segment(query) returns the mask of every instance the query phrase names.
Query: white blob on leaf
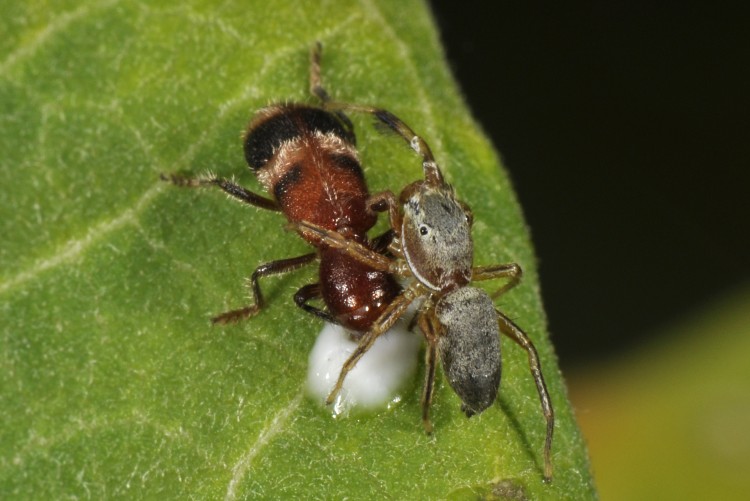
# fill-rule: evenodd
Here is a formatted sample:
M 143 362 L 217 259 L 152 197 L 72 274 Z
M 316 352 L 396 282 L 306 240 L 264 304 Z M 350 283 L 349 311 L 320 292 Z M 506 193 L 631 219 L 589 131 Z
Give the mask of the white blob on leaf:
M 421 338 L 418 329 L 413 332 L 408 331 L 408 322 L 403 318 L 398 321 L 394 327 L 377 339 L 371 348 L 348 374 L 343 385 L 332 406 L 333 417 L 343 414 L 356 407 L 366 410 L 386 407 L 399 401 L 400 397 L 397 392 L 415 373 Z M 338 378 L 343 364 L 357 347 L 357 342 L 352 341 L 348 333 L 340 326 L 326 323 L 320 333 L 310 354 L 307 381 L 308 390 L 313 397 L 322 401 L 326 399 Z M 412 316 L 407 314 L 406 319 Z

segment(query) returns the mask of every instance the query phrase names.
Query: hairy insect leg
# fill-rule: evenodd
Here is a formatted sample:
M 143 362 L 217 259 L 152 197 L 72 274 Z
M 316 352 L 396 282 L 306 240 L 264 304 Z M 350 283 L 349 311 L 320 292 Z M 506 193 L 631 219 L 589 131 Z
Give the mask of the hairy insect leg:
M 276 211 L 281 210 L 275 201 L 259 195 L 244 188 L 229 180 L 212 176 L 201 178 L 193 178 L 185 177 L 175 174 L 161 174 L 160 178 L 177 186 L 190 188 L 216 186 L 232 197 L 240 201 L 256 207 Z
M 383 253 L 387 251 L 394 238 L 395 234 L 393 230 L 389 229 L 382 234 L 372 239 L 370 243 L 370 247 L 374 252 L 379 253 Z
M 310 52 L 310 73 L 309 77 L 311 94 L 319 99 L 323 104 L 331 101 L 330 95 L 327 92 L 322 85 L 321 74 L 322 44 L 317 40 L 313 45 Z
M 396 261 L 367 247 L 353 240 L 347 238 L 337 232 L 329 230 L 309 222 L 304 221 L 294 223 L 290 223 L 289 227 L 296 230 L 304 235 L 310 235 L 319 239 L 324 244 L 336 249 L 342 250 L 348 255 L 360 262 L 376 270 L 397 274 L 404 272 Z
M 393 325 L 404 313 L 417 296 L 417 292 L 411 288 L 407 288 L 398 296 L 392 301 L 374 324 L 372 328 L 361 337 L 358 346 L 344 363 L 338 378 L 334 386 L 326 400 L 327 405 L 332 404 L 342 387 L 345 379 L 348 374 L 356 365 L 362 357 L 372 346 L 378 337 L 390 329 Z
M 309 284 L 304 286 L 297 291 L 294 297 L 295 304 L 305 311 L 328 322 L 337 324 L 338 322 L 333 318 L 329 312 L 311 305 L 307 304 L 309 300 L 320 298 L 322 296 L 320 283 L 316 283 L 314 284 Z
M 523 273 L 521 267 L 515 263 L 508 263 L 510 264 L 492 265 L 472 268 L 472 281 L 481 281 L 505 278 L 509 278 L 509 281 L 492 294 L 490 298 L 495 299 L 514 287 L 520 283 Z
M 544 478 L 547 482 L 551 481 L 552 477 L 551 448 L 554 428 L 554 413 L 549 395 L 544 379 L 537 351 L 529 337 L 514 323 L 497 309 L 498 321 L 501 332 L 510 338 L 525 350 L 528 355 L 529 365 L 532 376 L 536 385 L 540 400 L 543 413 L 547 424 L 544 451 Z
M 435 316 L 434 309 L 424 314 L 419 314 L 418 323 L 427 341 L 428 345 L 425 355 L 426 370 L 425 379 L 421 401 L 422 409 L 422 421 L 426 433 L 431 434 L 433 429 L 429 414 L 432 402 L 437 361 L 437 335 L 435 325 Z
M 259 279 L 262 277 L 286 273 L 290 272 L 310 263 L 316 259 L 317 253 L 310 253 L 301 256 L 269 262 L 261 265 L 257 267 L 250 278 L 251 288 L 253 299 L 253 304 L 243 308 L 229 311 L 212 318 L 212 323 L 217 324 L 225 324 L 234 323 L 241 320 L 255 315 L 266 305 L 259 284 Z
M 392 113 L 383 109 L 369 106 L 334 102 L 332 101 L 325 104 L 327 109 L 352 111 L 366 113 L 373 115 L 386 129 L 394 132 L 406 141 L 406 142 L 415 153 L 422 157 L 422 162 L 425 179 L 429 184 L 436 186 L 445 184 L 441 171 L 434 158 L 434 156 L 429 146 L 423 138 L 419 136 L 404 122 Z
M 310 51 L 310 93 L 319 99 L 325 109 L 331 100 L 330 96 L 323 86 L 321 76 L 322 44 L 318 41 L 316 41 Z M 332 110 L 349 132 L 352 139 L 355 138 L 354 132 L 354 127 L 350 119 L 340 108 L 336 110 Z
M 423 169 L 426 181 L 431 184 L 437 185 L 441 185 L 445 184 L 440 170 L 435 160 L 432 152 L 429 146 L 423 138 L 419 136 L 404 122 L 392 113 L 386 110 L 381 109 L 364 107 L 361 111 L 365 111 L 374 115 L 381 123 L 404 139 L 414 152 L 422 157 Z
M 396 235 L 400 235 L 402 224 L 402 215 L 400 210 L 401 206 L 393 192 L 389 191 L 384 191 L 371 196 L 368 201 L 368 205 L 370 209 L 376 212 L 383 212 L 387 211 L 389 215 L 389 223 L 392 230 Z

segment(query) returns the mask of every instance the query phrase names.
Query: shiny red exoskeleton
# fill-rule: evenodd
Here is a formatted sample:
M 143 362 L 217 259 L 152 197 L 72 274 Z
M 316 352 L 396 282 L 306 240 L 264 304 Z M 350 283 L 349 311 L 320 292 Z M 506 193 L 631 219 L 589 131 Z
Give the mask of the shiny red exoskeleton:
M 236 199 L 257 207 L 281 211 L 290 223 L 310 222 L 322 228 L 336 232 L 376 252 L 384 252 L 389 242 L 389 232 L 370 243 L 366 234 L 377 222 L 376 210 L 383 202 L 369 194 L 356 149 L 352 123 L 344 113 L 324 109 L 329 98 L 319 81 L 319 46 L 312 51 L 311 92 L 323 102 L 321 107 L 301 104 L 277 104 L 261 109 L 252 120 L 244 137 L 245 159 L 271 198 L 256 194 L 228 180 L 215 177 L 194 179 L 173 175 L 164 178 L 179 186 L 217 186 Z M 295 295 L 295 303 L 306 311 L 357 332 L 367 331 L 400 292 L 400 287 L 389 273 L 376 270 L 340 250 L 329 246 L 314 236 L 302 236 L 318 250 L 301 256 L 270 262 L 257 267 L 251 277 L 253 304 L 218 315 L 212 319 L 214 323 L 231 323 L 257 314 L 265 305 L 258 281 L 260 277 L 289 272 L 319 259 L 319 282 L 302 287 Z M 322 299 L 326 308 L 321 309 L 307 303 L 316 298 Z

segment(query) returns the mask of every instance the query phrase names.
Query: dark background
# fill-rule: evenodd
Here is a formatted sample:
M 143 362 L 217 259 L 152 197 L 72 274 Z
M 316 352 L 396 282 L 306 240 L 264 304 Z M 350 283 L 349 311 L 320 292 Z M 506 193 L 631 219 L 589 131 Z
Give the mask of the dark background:
M 605 359 L 636 347 L 686 314 L 750 281 L 750 205 L 747 197 L 750 184 L 750 78 L 750 17 L 723 7 L 641 5 L 616 1 L 584 8 L 566 4 L 542 7 L 525 2 L 504 2 L 472 8 L 455 2 L 432 2 L 451 66 L 470 106 L 503 157 L 521 201 L 539 257 L 543 293 L 555 345 L 564 367 Z

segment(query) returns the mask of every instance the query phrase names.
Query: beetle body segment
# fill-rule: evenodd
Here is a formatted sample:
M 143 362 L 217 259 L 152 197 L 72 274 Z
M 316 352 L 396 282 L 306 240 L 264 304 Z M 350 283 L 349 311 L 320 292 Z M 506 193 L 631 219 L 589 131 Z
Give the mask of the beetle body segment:
M 391 301 L 399 294 L 401 288 L 392 275 L 375 270 L 348 255 L 343 251 L 331 248 L 325 248 L 320 251 L 321 257 L 319 277 L 322 297 L 326 298 L 326 304 L 330 312 L 335 315 L 335 320 L 347 328 L 358 332 L 351 335 L 356 338 L 371 327 Z
M 250 125 L 244 141 L 245 155 L 249 165 L 256 173 L 267 192 L 272 193 L 289 222 L 308 221 L 327 229 L 340 232 L 348 237 L 354 235 L 362 236 L 376 223 L 377 215 L 367 207 L 369 194 L 354 143 L 354 135 L 343 126 L 336 115 L 321 109 L 297 104 L 272 105 L 261 110 Z M 306 236 L 313 245 L 319 244 L 316 238 Z
M 368 205 L 370 197 L 355 145 L 355 135 L 343 116 L 319 107 L 293 103 L 270 105 L 258 111 L 249 126 L 244 139 L 245 160 L 290 223 L 306 221 L 373 249 L 366 232 L 376 224 L 377 215 Z M 317 234 L 301 233 L 302 237 L 317 248 L 320 261 L 318 285 L 299 292 L 294 299 L 303 309 L 355 331 L 354 336 L 368 330 L 401 289 L 392 276 L 363 264 L 345 253 L 325 245 Z M 309 299 L 324 299 L 328 314 L 306 303 Z
M 288 104 L 276 104 L 260 109 L 248 126 L 248 131 L 244 139 L 244 150 L 247 163 L 254 170 L 260 169 L 271 159 L 284 142 L 296 139 L 305 134 L 314 131 L 318 131 L 325 134 L 330 133 L 353 145 L 356 143 L 353 131 L 347 130 L 336 115 L 317 107 L 300 104 L 290 103 Z

